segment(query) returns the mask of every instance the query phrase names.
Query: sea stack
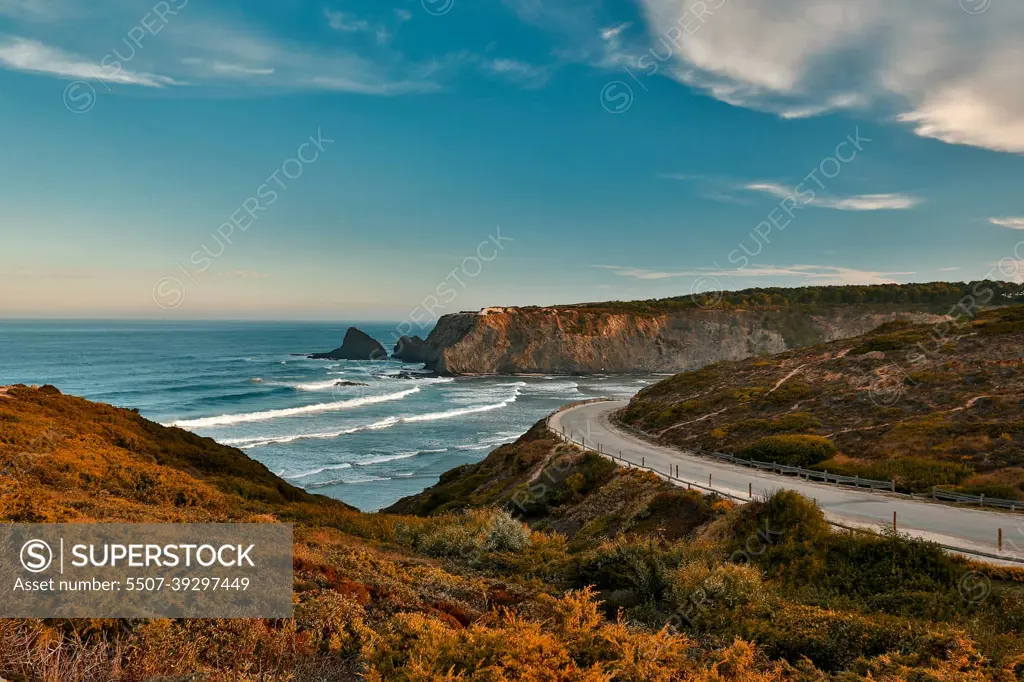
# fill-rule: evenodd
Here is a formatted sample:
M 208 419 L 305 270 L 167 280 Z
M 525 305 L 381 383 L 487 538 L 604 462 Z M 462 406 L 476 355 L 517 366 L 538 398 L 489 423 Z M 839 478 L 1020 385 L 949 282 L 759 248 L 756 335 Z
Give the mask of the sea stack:
M 388 356 L 386 351 L 380 343 L 365 333 L 354 327 L 350 327 L 346 333 L 341 346 L 327 353 L 310 354 L 310 359 L 343 360 L 385 360 Z
M 408 363 L 426 363 L 428 360 L 429 348 L 425 340 L 418 336 L 402 336 L 398 341 L 394 348 L 392 356 L 393 359 Z

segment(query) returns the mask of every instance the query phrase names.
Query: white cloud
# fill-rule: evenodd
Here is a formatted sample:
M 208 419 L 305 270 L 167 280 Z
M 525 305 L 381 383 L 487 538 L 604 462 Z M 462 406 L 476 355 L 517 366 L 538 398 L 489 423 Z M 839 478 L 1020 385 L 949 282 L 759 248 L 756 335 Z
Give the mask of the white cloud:
M 905 210 L 915 207 L 921 202 L 919 198 L 904 194 L 894 193 L 874 194 L 855 195 L 841 198 L 818 195 L 806 205 L 844 211 Z M 742 187 L 746 190 L 765 193 L 779 198 L 796 197 L 795 190 L 773 183 L 751 183 Z
M 177 84 L 174 79 L 164 76 L 148 73 L 106 68 L 101 64 L 30 39 L 19 37 L 0 37 L 0 65 L 8 69 L 30 73 L 50 75 L 71 80 L 88 80 L 117 84 L 134 85 L 157 88 Z
M 405 81 L 368 82 L 343 76 L 316 75 L 311 77 L 306 83 L 320 89 L 369 95 L 392 96 L 406 94 L 426 93 L 439 90 L 440 86 L 431 82 L 411 80 Z
M 899 283 L 893 277 L 907 277 L 916 274 L 915 272 L 882 272 L 826 265 L 754 266 L 740 269 L 728 270 L 716 268 L 702 268 L 672 272 L 611 265 L 596 265 L 592 267 L 608 270 L 618 276 L 641 280 L 659 280 L 675 278 L 698 278 L 704 285 L 713 280 L 727 288 L 731 285 L 740 286 L 733 280 L 754 279 L 769 279 L 779 281 L 789 286 L 804 285 L 879 284 Z M 793 279 L 799 282 L 786 282 Z
M 371 47 L 372 57 L 337 47 L 319 47 L 283 41 L 237 25 L 224 25 L 209 21 L 197 21 L 184 18 L 161 33 L 162 44 L 175 53 L 188 55 L 178 61 L 190 68 L 189 79 L 197 83 L 256 87 L 268 90 L 328 90 L 368 95 L 387 96 L 435 91 L 441 87 L 430 78 L 435 65 L 410 62 L 401 54 L 385 46 Z
M 698 19 L 691 10 L 692 0 L 641 0 L 655 49 L 663 55 L 670 51 L 672 76 L 731 104 L 769 111 L 792 118 L 816 115 L 840 108 L 857 107 L 873 103 L 893 108 L 892 113 L 921 136 L 1005 152 L 1024 152 L 1024 74 L 1019 66 L 1024 60 L 1024 2 L 995 2 L 984 13 L 969 15 L 956 2 L 867 0 L 711 0 L 701 4 L 714 11 Z
M 939 271 L 942 272 L 952 272 L 961 270 L 962 268 L 958 266 L 951 266 L 953 267 L 948 267 L 940 268 Z
M 457 63 L 447 57 L 418 63 L 383 43 L 390 42 L 391 32 L 378 36 L 380 45 L 365 44 L 361 53 L 335 44 L 320 45 L 286 40 L 248 27 L 241 21 L 223 23 L 191 11 L 166 23 L 156 37 L 125 58 L 113 51 L 125 47 L 92 41 L 96 49 L 88 49 L 89 57 L 28 37 L 0 34 L 0 68 L 59 78 L 156 88 L 186 86 L 236 89 L 250 87 L 269 93 L 296 90 L 325 90 L 382 96 L 430 92 L 441 89 L 434 76 L 451 75 L 451 70 L 443 67 Z M 363 27 L 343 13 L 327 15 L 338 30 Z M 0 0 L 0 15 L 16 4 L 8 0 Z M 400 10 L 393 15 L 398 23 L 408 20 Z M 76 33 L 74 44 L 89 43 Z
M 233 63 L 229 63 L 215 60 L 206 60 L 199 58 L 192 57 L 181 59 L 182 63 L 193 66 L 210 74 L 239 77 L 262 76 L 268 76 L 274 74 L 274 69 L 266 67 L 260 68 Z
M 601 29 L 600 35 L 603 40 L 610 41 L 618 37 L 626 30 L 632 26 L 632 22 L 626 22 L 614 26 Z
M 680 272 L 671 272 L 607 265 L 595 265 L 590 267 L 592 267 L 611 271 L 618 276 L 642 280 L 657 280 L 681 277 L 690 275 L 692 273 Z
M 324 14 L 329 26 L 334 30 L 344 32 L 361 32 L 370 30 L 370 26 L 369 22 L 362 20 L 350 13 L 325 9 Z
M 992 224 L 1012 229 L 1020 230 L 1024 230 L 1024 217 L 991 217 L 988 221 Z
M 56 19 L 65 14 L 67 8 L 55 0 L 0 0 L 0 14 L 18 19 L 43 20 L 47 21 Z
M 539 66 L 518 60 L 505 58 L 491 59 L 484 62 L 483 67 L 489 72 L 512 82 L 528 87 L 539 87 L 547 83 L 551 76 L 551 68 L 544 66 Z

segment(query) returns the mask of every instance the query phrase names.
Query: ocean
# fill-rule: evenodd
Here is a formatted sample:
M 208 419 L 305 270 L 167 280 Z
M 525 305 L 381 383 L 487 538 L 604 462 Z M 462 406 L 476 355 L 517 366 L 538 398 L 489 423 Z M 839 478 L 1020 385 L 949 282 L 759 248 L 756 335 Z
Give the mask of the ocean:
M 317 493 L 337 498 L 365 511 L 374 511 L 435 484 L 442 473 L 457 466 L 478 461 L 499 445 L 512 441 L 561 404 L 592 397 L 626 398 L 660 377 L 588 376 L 430 377 L 419 364 L 312 360 L 294 354 L 327 351 L 340 345 L 348 324 L 235 322 L 69 321 L 0 321 L 0 384 L 53 384 L 65 393 L 140 411 L 142 415 L 161 424 L 178 426 L 241 449 L 291 483 Z M 391 349 L 395 324 L 353 323 Z

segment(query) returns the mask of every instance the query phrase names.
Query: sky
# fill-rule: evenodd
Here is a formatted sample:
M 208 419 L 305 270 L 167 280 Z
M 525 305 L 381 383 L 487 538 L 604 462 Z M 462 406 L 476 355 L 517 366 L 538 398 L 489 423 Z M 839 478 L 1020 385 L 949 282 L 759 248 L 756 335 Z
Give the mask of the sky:
M 0 317 L 215 319 L 401 319 L 426 304 L 434 315 L 495 305 L 530 305 L 675 296 L 721 288 L 1024 278 L 1024 4 L 1014 0 L 590 0 L 274 0 L 165 0 L 0 0 Z

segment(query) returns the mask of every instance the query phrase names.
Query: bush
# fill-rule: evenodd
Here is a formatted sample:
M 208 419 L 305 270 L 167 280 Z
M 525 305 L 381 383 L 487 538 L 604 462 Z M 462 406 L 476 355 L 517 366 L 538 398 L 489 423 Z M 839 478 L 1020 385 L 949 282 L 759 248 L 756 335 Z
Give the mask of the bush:
M 708 630 L 725 624 L 737 608 L 744 608 L 749 612 L 760 611 L 769 601 L 769 592 L 763 582 L 760 570 L 750 566 L 727 563 L 708 562 L 701 557 L 683 563 L 674 573 L 671 590 L 672 600 L 677 607 L 676 612 L 686 625 L 692 625 L 700 630 Z
M 484 509 L 433 518 L 431 523 L 422 529 L 403 529 L 402 540 L 429 556 L 455 558 L 476 564 L 483 560 L 487 553 L 520 552 L 529 547 L 532 542 L 530 531 L 505 510 Z
M 836 446 L 825 437 L 805 435 L 779 435 L 762 438 L 739 451 L 738 455 L 742 458 L 776 463 L 789 466 L 807 467 L 832 458 L 837 452 Z
M 483 543 L 483 548 L 488 551 L 501 552 L 520 552 L 531 544 L 530 532 L 523 523 L 515 519 L 506 510 L 501 510 L 495 514 L 486 538 Z

